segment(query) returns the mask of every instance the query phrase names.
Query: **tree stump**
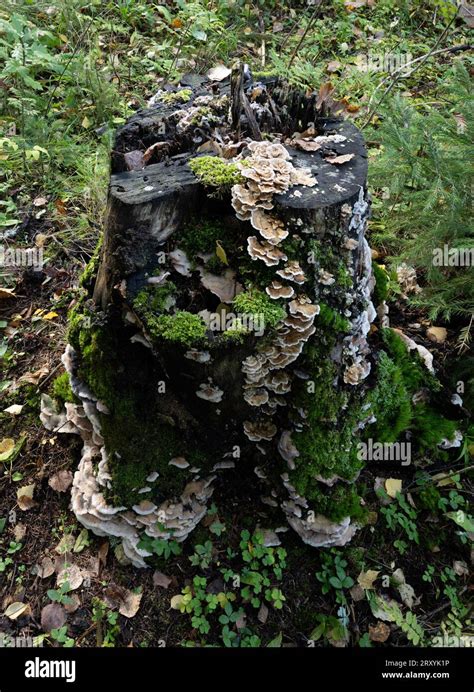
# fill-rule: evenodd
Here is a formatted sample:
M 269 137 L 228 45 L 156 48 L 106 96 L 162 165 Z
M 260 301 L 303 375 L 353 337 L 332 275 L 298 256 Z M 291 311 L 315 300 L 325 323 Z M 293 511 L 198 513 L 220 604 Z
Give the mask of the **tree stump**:
M 324 113 L 317 95 L 306 96 L 277 79 L 254 81 L 242 72 L 219 84 L 194 75 L 184 79 L 179 88 L 159 93 L 153 106 L 134 115 L 117 133 L 112 155 L 112 168 L 103 245 L 82 279 L 83 292 L 70 317 L 69 344 L 63 359 L 78 403 L 69 405 L 67 421 L 81 433 L 85 447 L 73 487 L 73 509 L 79 521 L 98 534 L 121 536 L 126 556 L 137 566 L 144 566 L 153 539 L 183 540 L 203 517 L 218 474 L 232 467 L 251 484 L 260 483 L 265 501 L 282 509 L 288 521 L 305 542 L 314 546 L 344 545 L 355 533 L 360 502 L 353 484 L 362 466 L 357 453 L 358 434 L 373 418 L 369 396 L 373 381 L 367 336 L 375 313 L 371 300 L 373 284 L 370 250 L 364 236 L 369 209 L 366 187 L 367 159 L 362 136 L 354 125 Z

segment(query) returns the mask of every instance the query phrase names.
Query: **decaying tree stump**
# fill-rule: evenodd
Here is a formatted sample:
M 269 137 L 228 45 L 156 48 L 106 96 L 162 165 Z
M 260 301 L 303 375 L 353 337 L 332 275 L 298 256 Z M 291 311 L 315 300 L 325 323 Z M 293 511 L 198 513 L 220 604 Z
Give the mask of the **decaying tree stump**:
M 315 546 L 344 545 L 356 531 L 358 498 L 353 485 L 362 465 L 357 456 L 358 433 L 373 417 L 368 393 L 373 385 L 373 367 L 367 337 L 375 312 L 371 299 L 373 284 L 370 250 L 364 236 L 369 207 L 366 190 L 367 160 L 362 136 L 352 123 L 321 114 L 316 95 L 307 97 L 273 78 L 253 82 L 241 72 L 226 83 L 217 84 L 191 75 L 177 89 L 160 93 L 154 106 L 135 115 L 118 131 L 113 151 L 106 225 L 99 261 L 94 260 L 83 279 L 83 295 L 73 312 L 64 362 L 80 405 L 69 404 L 66 420 L 81 431 L 85 449 L 73 484 L 73 509 L 79 521 L 96 533 L 122 537 L 126 555 L 136 565 L 143 566 L 149 538 L 184 539 L 204 515 L 216 475 L 233 466 L 253 484 L 261 482 L 264 501 L 280 508 L 305 542 Z

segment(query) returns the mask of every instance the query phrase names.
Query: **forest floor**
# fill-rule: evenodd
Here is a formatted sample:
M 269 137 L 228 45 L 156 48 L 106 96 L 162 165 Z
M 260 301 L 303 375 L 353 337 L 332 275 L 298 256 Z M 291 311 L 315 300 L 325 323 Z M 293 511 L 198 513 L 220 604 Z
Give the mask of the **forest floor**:
M 0 636 L 26 636 L 51 646 L 360 646 L 463 645 L 474 637 L 468 602 L 474 526 L 471 514 L 473 441 L 467 408 L 459 409 L 458 419 L 465 438 L 460 446 L 443 454 L 423 452 L 408 466 L 372 465 L 360 476 L 369 521 L 345 548 L 319 551 L 303 545 L 279 511 L 262 503 L 258 481 L 249 487 L 235 470 L 219 478 L 208 515 L 187 541 L 167 555 L 155 556 L 148 571 L 128 566 L 117 542 L 95 536 L 79 525 L 70 510 L 70 481 L 80 457 L 81 444 L 76 436 L 47 433 L 39 419 L 39 401 L 63 371 L 60 358 L 65 348 L 68 310 L 73 304 L 79 277 L 98 242 L 105 207 L 109 149 L 113 130 L 165 84 L 187 71 L 204 71 L 221 61 L 228 65 L 238 56 L 256 68 L 283 73 L 302 88 L 316 88 L 330 79 L 339 98 L 346 98 L 346 115 L 362 126 L 385 87 L 379 89 L 387 71 L 359 69 L 366 52 L 418 57 L 439 46 L 465 45 L 469 21 L 452 15 L 437 2 L 414 3 L 412 11 L 386 2 L 333 2 L 319 18 L 311 6 L 297 12 L 281 3 L 245 3 L 237 13 L 229 10 L 230 3 L 168 3 L 160 6 L 143 0 L 113 3 L 52 2 L 43 5 L 18 2 L 0 12 L 0 85 L 3 108 L 0 123 L 1 188 L 7 199 L 0 207 L 2 242 L 44 251 L 43 270 L 2 268 L 0 286 L 0 352 L 2 356 L 0 462 Z M 465 356 L 466 314 L 434 319 L 431 309 L 404 298 L 391 278 L 390 322 L 433 352 L 438 377 L 454 393 L 452 376 Z M 437 99 L 439 85 L 456 62 L 470 62 L 466 54 L 447 54 L 427 61 L 414 78 L 398 82 L 387 100 L 400 93 L 421 111 Z M 374 214 L 369 231 L 377 260 L 388 265 L 403 254 L 403 229 L 385 232 L 384 192 L 374 184 Z M 371 159 L 383 146 L 377 134 L 378 112 L 376 108 L 367 135 Z M 401 483 L 398 497 L 383 498 L 375 490 L 389 479 Z M 257 530 L 277 532 L 280 546 L 263 547 Z M 241 578 L 249 564 L 263 587 L 261 594 Z M 428 327 L 446 326 L 447 336 L 438 344 L 427 338 Z M 182 613 L 172 598 L 189 594 L 193 585 L 194 598 Z M 211 610 L 209 596 L 225 592 L 225 601 Z M 13 54 L 20 44 L 26 51 L 23 57 Z M 75 566 L 65 579 L 65 563 Z

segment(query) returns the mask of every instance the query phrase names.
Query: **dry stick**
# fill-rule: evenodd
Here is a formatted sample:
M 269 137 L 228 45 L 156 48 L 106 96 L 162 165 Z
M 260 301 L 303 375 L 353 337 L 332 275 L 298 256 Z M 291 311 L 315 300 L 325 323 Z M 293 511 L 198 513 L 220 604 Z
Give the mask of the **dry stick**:
M 297 53 L 302 45 L 308 33 L 319 13 L 319 11 L 324 4 L 325 0 L 320 0 L 319 4 L 315 8 L 310 18 L 307 26 L 291 57 L 287 67 L 288 71 L 292 65 Z
M 428 485 L 432 485 L 440 481 L 445 480 L 454 476 L 474 469 L 474 464 L 469 466 L 451 471 L 449 473 L 439 474 L 436 478 L 432 477 L 430 481 L 426 483 L 411 490 L 407 488 L 403 491 L 399 494 L 404 494 L 410 492 L 411 495 L 422 490 Z
M 462 44 L 464 45 L 455 46 L 436 50 L 406 63 L 403 67 L 399 68 L 390 75 L 382 80 L 376 88 L 376 91 L 391 78 L 395 77 L 394 81 L 389 86 L 378 103 L 376 105 L 371 111 L 367 121 L 362 125 L 360 129 L 364 129 L 370 122 L 376 110 L 380 105 L 388 94 L 392 89 L 398 80 L 398 78 L 406 68 L 408 66 L 419 62 L 421 63 L 407 74 L 402 76 L 409 77 L 422 65 L 421 61 L 425 62 L 429 57 L 445 53 L 450 53 L 463 52 L 474 48 L 473 44 Z

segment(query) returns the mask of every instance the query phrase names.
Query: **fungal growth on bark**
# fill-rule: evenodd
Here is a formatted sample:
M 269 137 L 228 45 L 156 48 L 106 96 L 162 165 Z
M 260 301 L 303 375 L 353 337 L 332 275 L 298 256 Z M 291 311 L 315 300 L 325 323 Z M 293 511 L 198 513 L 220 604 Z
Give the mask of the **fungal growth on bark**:
M 376 311 L 372 302 L 373 278 L 370 249 L 364 236 L 370 207 L 366 188 L 367 160 L 362 135 L 350 122 L 335 119 L 317 107 L 317 95 L 306 96 L 272 77 L 253 82 L 237 69 L 228 80 L 218 84 L 195 75 L 187 76 L 176 90 L 162 91 L 149 109 L 137 112 L 118 132 L 113 150 L 107 217 L 100 257 L 85 273 L 79 297 L 70 315 L 69 342 L 63 360 L 77 402 L 58 413 L 46 397 L 43 401 L 42 421 L 50 429 L 79 433 L 84 444 L 73 485 L 71 506 L 79 521 L 97 534 L 121 538 L 126 557 L 136 566 L 146 566 L 147 537 L 184 540 L 202 518 L 217 483 L 225 483 L 226 468 L 261 486 L 261 496 L 280 507 L 288 522 L 306 543 L 317 547 L 345 545 L 356 532 L 363 513 L 356 483 L 363 466 L 357 445 L 369 428 L 396 429 L 406 396 L 396 365 L 379 333 L 369 340 Z M 389 347 L 398 336 L 386 329 Z

